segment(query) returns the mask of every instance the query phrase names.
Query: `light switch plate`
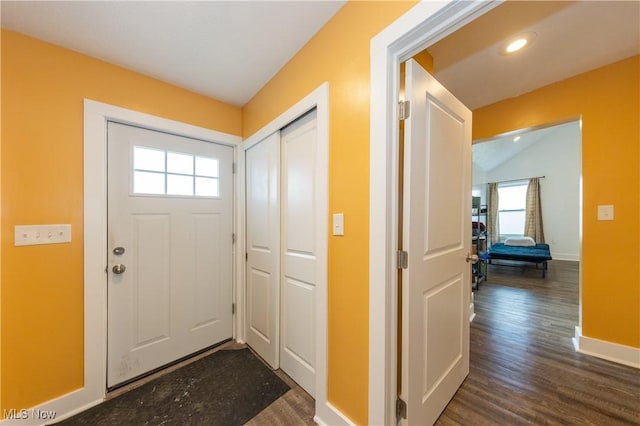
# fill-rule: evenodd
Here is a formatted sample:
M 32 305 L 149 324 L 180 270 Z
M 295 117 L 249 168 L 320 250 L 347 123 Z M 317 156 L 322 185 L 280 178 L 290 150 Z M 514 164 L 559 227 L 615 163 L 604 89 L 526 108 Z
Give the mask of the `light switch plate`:
M 46 225 L 16 225 L 14 229 L 14 245 L 17 246 L 66 243 L 71 242 L 71 224 L 48 224 Z
M 336 236 L 343 236 L 344 234 L 344 214 L 342 213 L 335 213 L 337 214 L 333 214 L 333 235 Z
M 610 221 L 614 220 L 614 206 L 612 205 L 598 205 L 598 210 L 597 217 L 599 221 Z

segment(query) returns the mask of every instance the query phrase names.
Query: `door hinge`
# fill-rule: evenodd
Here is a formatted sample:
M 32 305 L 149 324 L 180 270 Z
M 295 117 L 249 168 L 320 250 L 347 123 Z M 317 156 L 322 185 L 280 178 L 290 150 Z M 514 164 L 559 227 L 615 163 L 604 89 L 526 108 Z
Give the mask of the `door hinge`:
M 236 308 L 236 304 L 234 303 L 232 303 L 232 315 L 235 314 Z
M 232 174 L 235 174 L 236 172 L 236 164 L 234 161 L 232 164 Z
M 245 260 L 249 261 L 248 260 L 248 253 L 245 253 Z
M 398 103 L 399 107 L 398 113 L 399 117 L 399 120 L 405 120 L 409 118 L 410 116 L 410 101 L 401 101 Z
M 396 418 L 399 419 L 406 419 L 407 417 L 407 409 L 406 402 L 402 400 L 399 396 L 396 400 Z
M 408 252 L 404 251 L 397 251 L 397 258 L 396 262 L 397 266 L 397 269 L 407 269 L 408 267 Z
M 232 244 L 235 244 L 236 242 L 236 234 L 234 233 L 232 233 Z

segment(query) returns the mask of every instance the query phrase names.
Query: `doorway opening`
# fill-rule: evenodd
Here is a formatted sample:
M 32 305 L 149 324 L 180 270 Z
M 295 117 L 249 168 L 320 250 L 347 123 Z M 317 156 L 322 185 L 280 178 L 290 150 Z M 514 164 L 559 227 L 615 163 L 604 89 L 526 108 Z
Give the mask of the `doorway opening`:
M 496 183 L 502 197 L 498 199 L 498 228 L 495 243 L 512 236 L 524 236 L 525 208 L 523 204 L 528 179 L 539 176 L 542 204 L 542 220 L 545 240 L 550 246 L 551 255 L 555 260 L 580 261 L 581 221 L 581 125 L 579 119 L 560 123 L 554 123 L 534 129 L 517 130 L 491 138 L 474 141 L 472 152 L 473 178 L 472 183 L 472 197 L 479 197 L 480 211 L 472 219 L 482 224 L 480 234 L 486 236 L 489 220 L 487 184 Z M 487 239 L 486 249 L 490 248 L 491 239 Z
M 522 18 L 528 25 L 537 22 L 550 22 L 563 16 L 590 17 L 596 26 L 606 25 L 597 15 L 598 4 L 534 3 L 507 3 L 502 4 L 486 3 L 475 8 L 449 4 L 441 9 L 431 9 L 427 6 L 418 5 L 372 40 L 371 169 L 377 171 L 387 168 L 389 172 L 382 176 L 371 173 L 371 203 L 370 312 L 384 310 L 384 319 L 370 318 L 370 382 L 369 421 L 393 422 L 394 398 L 390 390 L 396 387 L 397 343 L 397 274 L 393 261 L 397 245 L 398 202 L 397 183 L 397 107 L 395 103 L 399 90 L 398 63 L 424 49 L 430 50 L 433 46 L 456 32 L 471 37 L 471 43 L 458 43 L 456 48 L 450 44 L 441 50 L 450 52 L 449 64 L 464 66 L 472 55 L 463 52 L 463 45 L 479 51 L 501 41 L 504 34 L 511 32 L 510 24 L 492 26 L 490 31 L 473 34 L 473 27 L 466 25 L 495 8 L 496 16 L 507 14 L 510 8 L 525 7 L 531 11 Z M 483 79 L 481 84 L 473 83 L 477 68 L 466 66 L 466 70 L 449 71 L 450 80 L 459 83 L 457 87 L 472 86 L 480 92 L 487 87 L 488 79 Z M 501 98 L 497 97 L 484 104 L 471 105 L 473 110 L 505 98 L 519 95 L 588 70 L 586 69 L 522 88 L 517 92 Z M 527 71 L 498 79 L 503 89 L 509 81 L 518 80 L 524 84 L 529 73 Z M 435 74 L 455 94 L 455 90 L 439 72 L 443 67 L 443 61 L 434 52 Z M 623 55 L 615 59 L 601 57 L 600 63 L 592 65 L 592 69 L 629 57 L 633 52 L 626 51 Z M 539 35 L 531 47 L 540 47 L 543 40 Z M 554 29 L 566 31 L 568 27 L 564 25 L 550 25 Z M 483 47 L 480 35 L 493 39 Z M 483 136 L 493 133 L 486 128 L 481 132 Z M 574 50 L 555 49 L 565 54 Z M 502 91 L 489 90 L 493 96 Z M 386 374 L 378 373 L 387 365 Z M 375 389 L 387 389 L 384 395 Z M 534 119 L 528 116 L 525 124 Z M 512 23 L 512 18 L 501 21 Z M 568 65 L 557 60 L 558 65 Z M 498 72 L 491 76 L 493 82 Z M 512 62 L 519 61 L 514 55 Z M 486 24 L 487 20 L 478 19 Z

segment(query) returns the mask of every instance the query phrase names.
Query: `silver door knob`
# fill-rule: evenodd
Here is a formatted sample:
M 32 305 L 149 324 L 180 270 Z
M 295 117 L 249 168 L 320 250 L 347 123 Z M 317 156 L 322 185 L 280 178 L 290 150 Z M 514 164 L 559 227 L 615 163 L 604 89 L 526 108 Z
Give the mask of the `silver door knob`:
M 114 274 L 121 274 L 125 272 L 126 270 L 126 266 L 123 264 L 117 264 L 113 266 L 112 270 Z
M 479 259 L 478 255 L 474 254 L 467 254 L 466 261 L 468 263 L 470 262 L 474 264 L 478 262 L 479 260 Z

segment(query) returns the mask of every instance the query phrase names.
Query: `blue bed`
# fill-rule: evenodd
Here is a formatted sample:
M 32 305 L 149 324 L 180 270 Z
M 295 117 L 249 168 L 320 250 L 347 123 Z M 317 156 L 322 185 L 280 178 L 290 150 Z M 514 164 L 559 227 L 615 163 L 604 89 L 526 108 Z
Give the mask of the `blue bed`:
M 547 269 L 547 262 L 552 259 L 550 253 L 549 244 L 539 243 L 534 246 L 516 246 L 506 245 L 503 243 L 494 243 L 489 249 L 484 256 L 484 260 L 488 260 L 491 264 L 493 259 L 535 263 L 537 269 L 540 264 L 542 267 L 542 276 L 545 277 Z

